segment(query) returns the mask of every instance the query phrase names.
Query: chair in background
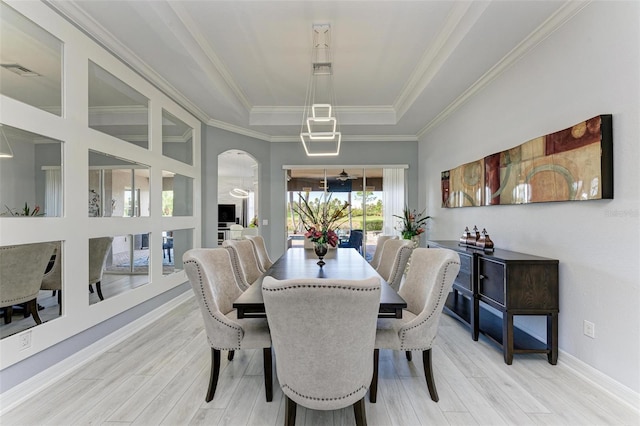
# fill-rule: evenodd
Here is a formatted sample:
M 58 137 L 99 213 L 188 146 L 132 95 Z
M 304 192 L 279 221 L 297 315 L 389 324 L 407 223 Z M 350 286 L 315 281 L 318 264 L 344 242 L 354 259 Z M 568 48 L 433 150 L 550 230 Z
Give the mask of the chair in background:
M 229 251 L 234 271 L 237 279 L 240 284 L 240 288 L 244 291 L 260 277 L 264 272 L 258 262 L 258 256 L 253 243 L 249 240 L 224 240 L 222 246 Z
M 62 298 L 61 294 L 62 286 L 62 276 L 61 272 L 62 268 L 62 245 L 60 241 L 54 243 L 55 248 L 53 264 L 49 270 L 45 272 L 41 282 L 40 290 L 50 290 L 57 294 L 57 298 L 59 307 L 59 314 L 62 315 Z
M 168 257 L 168 260 L 171 265 L 172 262 L 172 252 L 174 243 L 173 240 L 173 232 L 171 231 L 165 234 L 163 231 L 163 258 Z
M 371 261 L 370 260 L 370 265 L 375 269 L 378 267 L 383 246 L 386 241 L 392 239 L 398 239 L 398 236 L 384 235 L 379 235 L 378 237 L 375 251 Z
M 358 252 L 362 253 L 363 234 L 362 230 L 355 229 L 350 231 L 349 239 L 347 242 L 339 244 L 339 248 L 355 248 Z
M 417 248 L 413 251 L 411 264 L 405 281 L 399 291 L 400 296 L 407 302 L 407 308 L 403 311 L 401 319 L 379 319 L 377 328 L 374 359 L 374 374 L 370 394 L 370 401 L 375 403 L 377 395 L 377 374 L 379 349 L 389 349 L 406 351 L 407 359 L 411 361 L 411 350 L 422 350 L 425 377 L 431 398 L 435 403 L 439 400 L 436 389 L 432 368 L 431 349 L 438 330 L 439 321 L 445 301 L 460 268 L 459 254 L 451 250 L 436 248 Z
M 376 276 L 365 280 L 302 279 L 279 280 L 266 276 L 262 284 L 262 292 L 275 353 L 277 376 L 286 399 L 285 425 L 295 425 L 296 404 L 315 410 L 334 410 L 353 405 L 357 425 L 366 425 L 364 398 L 373 377 L 373 362 L 376 322 L 380 301 L 380 280 Z
M 230 231 L 230 238 L 233 240 L 238 240 L 242 239 L 242 233 L 244 229 L 245 228 L 241 225 L 237 224 L 233 224 L 229 227 Z
M 95 284 L 97 293 L 100 300 L 104 300 L 101 287 L 101 283 L 103 275 L 105 263 L 113 241 L 113 237 L 100 237 L 98 238 L 93 238 L 89 239 L 89 283 L 90 291 L 92 288 L 92 284 Z
M 0 307 L 4 309 L 4 324 L 11 322 L 14 305 L 26 304 L 25 310 L 32 315 L 37 325 L 43 323 L 38 315 L 37 298 L 44 273 L 55 247 L 53 243 L 35 243 L 19 245 L 0 247 Z
M 253 236 L 257 236 L 258 234 L 258 228 L 254 227 L 249 227 L 247 228 L 243 228 L 241 235 L 242 237 Z
M 246 235 L 245 238 L 252 242 L 258 256 L 258 260 L 261 266 L 264 271 L 268 270 L 273 264 L 273 263 L 268 254 L 264 240 L 262 236 L 254 235 Z
M 242 292 L 236 282 L 229 251 L 222 248 L 213 248 L 209 249 L 190 249 L 183 256 L 184 268 L 191 284 L 203 317 L 205 329 L 211 350 L 211 369 L 208 389 L 205 401 L 209 402 L 213 399 L 216 390 L 220 367 L 220 350 L 229 350 L 228 360 L 232 359 L 234 350 L 249 349 L 263 349 L 263 360 L 265 384 L 266 401 L 271 401 L 273 396 L 272 387 L 272 369 L 271 340 L 267 320 L 262 318 L 242 319 L 237 319 L 237 312 L 233 307 L 233 302 Z
M 414 247 L 412 240 L 396 239 L 390 239 L 384 242 L 380 256 L 380 260 L 376 270 L 387 282 L 395 291 L 399 290 L 407 263 L 411 256 Z

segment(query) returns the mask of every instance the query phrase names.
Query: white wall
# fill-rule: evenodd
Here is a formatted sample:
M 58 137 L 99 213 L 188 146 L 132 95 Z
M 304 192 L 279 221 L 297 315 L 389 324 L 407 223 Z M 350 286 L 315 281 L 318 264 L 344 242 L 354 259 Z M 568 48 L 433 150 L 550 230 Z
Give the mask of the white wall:
M 423 137 L 419 145 L 420 169 L 420 202 L 433 217 L 430 239 L 457 239 L 466 226 L 486 227 L 496 247 L 560 259 L 560 301 L 559 342 L 561 350 L 588 364 L 636 392 L 640 391 L 640 238 L 639 212 L 640 200 L 638 164 L 639 160 L 640 116 L 640 2 L 593 2 L 437 127 Z M 440 172 L 520 144 L 534 138 L 565 128 L 599 114 L 613 114 L 614 156 L 614 200 L 606 200 L 450 209 L 440 208 Z M 542 318 L 527 318 L 519 322 L 539 336 L 546 336 Z M 595 323 L 595 340 L 583 335 L 583 319 Z

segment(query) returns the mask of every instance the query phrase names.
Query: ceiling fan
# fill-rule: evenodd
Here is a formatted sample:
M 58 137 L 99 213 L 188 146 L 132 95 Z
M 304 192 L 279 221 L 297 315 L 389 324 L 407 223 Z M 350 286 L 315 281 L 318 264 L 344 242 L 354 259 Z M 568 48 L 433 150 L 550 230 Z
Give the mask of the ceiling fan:
M 344 169 L 343 169 L 341 173 L 335 178 L 338 180 L 344 182 L 351 179 L 357 179 L 357 177 L 353 176 L 351 176 L 347 173 L 346 173 Z

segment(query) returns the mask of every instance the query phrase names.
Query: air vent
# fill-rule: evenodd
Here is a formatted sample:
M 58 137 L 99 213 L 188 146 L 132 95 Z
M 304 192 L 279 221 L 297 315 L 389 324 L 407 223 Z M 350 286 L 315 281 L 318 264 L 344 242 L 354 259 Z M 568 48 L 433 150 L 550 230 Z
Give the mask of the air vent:
M 25 67 L 19 64 L 0 64 L 0 66 L 12 72 L 24 77 L 35 77 L 40 76 L 40 74 Z

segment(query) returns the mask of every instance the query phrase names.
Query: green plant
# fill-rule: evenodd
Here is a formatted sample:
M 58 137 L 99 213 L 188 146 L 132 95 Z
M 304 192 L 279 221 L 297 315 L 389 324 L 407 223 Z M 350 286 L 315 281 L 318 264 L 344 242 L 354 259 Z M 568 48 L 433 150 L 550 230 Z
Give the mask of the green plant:
M 420 213 L 416 213 L 416 210 L 410 210 L 407 205 L 404 207 L 402 216 L 392 215 L 402 220 L 400 229 L 395 228 L 401 232 L 403 239 L 410 239 L 424 232 L 424 226 L 426 225 L 426 221 L 432 217 L 428 216 L 424 216 L 425 212 L 424 210 Z
M 299 202 L 293 205 L 294 212 L 298 214 L 306 231 L 305 236 L 315 243 L 328 244 L 334 247 L 338 244 L 338 237 L 335 230 L 344 222 L 349 204 L 346 200 L 343 204 L 331 202 L 331 195 L 328 196 L 325 201 L 315 200 L 313 202 L 298 192 Z
M 25 203 L 24 207 L 20 210 L 11 209 L 5 205 L 6 211 L 4 214 L 8 214 L 12 216 L 42 216 L 45 214 L 40 212 L 40 207 L 36 204 L 32 210 L 26 202 Z

